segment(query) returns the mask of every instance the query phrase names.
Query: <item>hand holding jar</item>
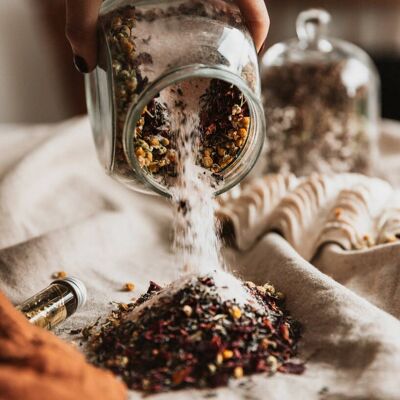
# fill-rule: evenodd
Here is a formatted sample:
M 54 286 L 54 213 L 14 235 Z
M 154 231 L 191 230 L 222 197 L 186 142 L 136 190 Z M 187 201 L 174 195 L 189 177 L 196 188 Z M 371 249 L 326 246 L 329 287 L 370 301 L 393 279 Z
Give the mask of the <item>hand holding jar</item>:
M 97 29 L 97 65 L 91 73 L 86 75 L 86 90 L 88 109 L 99 159 L 108 174 L 131 189 L 170 196 L 170 188 L 176 183 L 180 155 L 179 132 L 185 120 L 191 120 L 190 130 L 184 142 L 192 146 L 193 163 L 202 168 L 201 172 L 210 177 L 215 195 L 225 192 L 241 181 L 252 169 L 261 153 L 265 136 L 265 123 L 261 100 L 261 87 L 256 46 L 260 48 L 265 38 L 269 22 L 264 1 L 201 0 L 166 0 L 146 1 L 107 0 L 102 3 L 97 17 L 93 4 L 81 13 L 74 2 L 69 1 L 69 36 L 73 39 L 73 50 L 80 56 L 74 60 L 78 67 L 82 67 L 82 55 L 86 48 L 73 33 L 75 24 L 83 21 Z M 87 33 L 85 37 L 90 41 L 91 34 Z M 84 66 L 87 72 L 92 64 Z
M 67 6 L 67 21 L 66 32 L 74 54 L 74 62 L 78 70 L 83 73 L 93 70 L 97 62 L 97 23 L 99 11 L 103 0 L 66 0 Z M 269 19 L 264 0 L 236 0 L 245 19 L 249 30 L 253 37 L 257 50 L 261 48 L 267 35 L 269 27 Z

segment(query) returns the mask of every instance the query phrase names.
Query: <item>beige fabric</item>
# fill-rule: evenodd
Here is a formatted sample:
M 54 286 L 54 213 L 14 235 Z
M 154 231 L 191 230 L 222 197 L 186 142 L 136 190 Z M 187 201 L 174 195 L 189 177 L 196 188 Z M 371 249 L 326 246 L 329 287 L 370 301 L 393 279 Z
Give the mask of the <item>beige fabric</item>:
M 338 282 L 350 289 L 376 306 L 400 319 L 400 244 L 380 246 L 375 248 L 363 251 L 346 251 L 334 244 L 326 246 L 312 262 L 320 269 L 320 271 L 330 276 Z
M 145 290 L 149 279 L 165 284 L 175 276 L 174 257 L 170 250 L 171 214 L 168 203 L 162 199 L 129 192 L 105 175 L 96 160 L 87 119 L 76 119 L 59 125 L 34 127 L 2 126 L 0 130 L 0 287 L 16 304 L 47 285 L 53 272 L 63 270 L 82 279 L 88 286 L 89 301 L 85 308 L 70 319 L 56 332 L 69 340 L 68 330 L 91 322 L 108 310 L 110 301 L 125 301 Z M 305 331 L 300 351 L 301 357 L 308 359 L 307 370 L 303 376 L 279 375 L 273 377 L 255 376 L 242 387 L 235 382 L 228 388 L 215 391 L 218 399 L 400 399 L 400 322 L 394 317 L 399 315 L 399 272 L 396 254 L 384 253 L 371 257 L 344 262 L 340 250 L 329 247 L 316 261 L 323 271 L 333 276 L 336 282 L 304 260 L 277 234 L 268 234 L 246 253 L 236 254 L 231 250 L 226 251 L 231 265 L 243 278 L 263 282 L 269 280 L 288 295 L 288 306 L 294 317 L 303 323 Z M 199 399 L 209 392 L 183 391 L 169 395 L 160 395 L 157 399 Z M 119 289 L 129 280 L 137 285 L 134 293 L 125 293 Z M 323 269 L 326 257 L 336 260 L 339 268 Z M 393 154 L 388 162 L 395 168 L 395 160 Z M 131 399 L 141 398 L 139 394 L 131 393 Z

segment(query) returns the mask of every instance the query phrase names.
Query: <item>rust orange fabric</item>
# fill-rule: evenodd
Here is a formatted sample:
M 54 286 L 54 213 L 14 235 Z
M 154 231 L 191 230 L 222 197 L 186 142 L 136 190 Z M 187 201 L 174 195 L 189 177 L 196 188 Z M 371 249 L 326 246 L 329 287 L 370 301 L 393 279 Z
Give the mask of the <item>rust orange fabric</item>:
M 21 313 L 14 308 L 4 295 L 0 293 L 0 400 L 78 400 L 124 400 L 127 396 L 126 387 L 110 373 L 96 368 L 88 364 L 80 352 L 51 333 L 30 324 Z

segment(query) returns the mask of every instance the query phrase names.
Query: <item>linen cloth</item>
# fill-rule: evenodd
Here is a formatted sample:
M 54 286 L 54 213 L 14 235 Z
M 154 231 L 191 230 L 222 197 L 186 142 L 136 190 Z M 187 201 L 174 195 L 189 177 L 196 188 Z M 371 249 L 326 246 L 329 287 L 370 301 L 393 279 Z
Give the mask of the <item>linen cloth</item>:
M 108 312 L 111 301 L 128 301 L 146 290 L 150 279 L 165 285 L 177 276 L 175 257 L 171 250 L 172 213 L 167 199 L 130 192 L 105 175 L 96 158 L 88 118 L 78 118 L 61 124 L 37 126 L 0 126 L 0 284 L 0 288 L 16 305 L 49 284 L 53 273 L 62 270 L 83 280 L 88 288 L 88 302 L 84 308 L 65 322 L 56 333 L 68 341 L 75 338 L 68 333 L 70 329 L 82 327 Z M 270 281 L 287 296 L 287 305 L 293 317 L 303 324 L 304 330 L 299 356 L 307 361 L 307 371 L 301 376 L 278 374 L 270 378 L 262 374 L 231 383 L 229 387 L 210 391 L 187 390 L 154 396 L 158 399 L 199 399 L 209 396 L 220 399 L 400 399 L 400 323 L 399 318 L 400 268 L 399 247 L 389 254 L 371 249 L 362 258 L 344 255 L 336 246 L 329 246 L 313 263 L 323 268 L 326 257 L 336 262 L 337 268 L 321 271 L 300 257 L 281 236 L 272 233 L 264 236 L 248 253 L 238 253 L 231 249 L 224 250 L 230 266 L 242 278 L 260 283 Z M 396 184 L 400 184 L 398 153 L 400 149 L 400 128 L 393 124 L 385 124 L 382 145 L 381 173 Z M 137 289 L 129 294 L 120 290 L 125 282 L 134 282 Z M 141 394 L 131 392 L 130 399 L 141 398 Z

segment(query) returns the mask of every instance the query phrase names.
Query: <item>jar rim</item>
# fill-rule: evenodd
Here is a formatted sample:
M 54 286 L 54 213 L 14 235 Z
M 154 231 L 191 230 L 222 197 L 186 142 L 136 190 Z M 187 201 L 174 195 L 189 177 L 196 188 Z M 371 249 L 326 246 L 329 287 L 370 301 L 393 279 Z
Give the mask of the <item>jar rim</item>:
M 228 168 L 228 174 L 224 176 L 224 180 L 225 184 L 217 188 L 214 195 L 217 196 L 229 190 L 236 185 L 250 173 L 257 161 L 262 151 L 265 140 L 266 123 L 263 108 L 259 97 L 259 93 L 255 94 L 243 79 L 225 67 L 221 66 L 212 66 L 201 64 L 193 64 L 172 69 L 166 72 L 159 78 L 150 84 L 143 92 L 140 96 L 136 104 L 132 105 L 128 111 L 123 132 L 123 145 L 125 156 L 132 169 L 134 169 L 138 177 L 146 187 L 159 194 L 168 197 L 172 196 L 168 188 L 150 177 L 150 174 L 145 171 L 140 166 L 134 154 L 134 144 L 133 137 L 136 124 L 140 117 L 142 111 L 154 97 L 164 89 L 171 85 L 188 79 L 205 78 L 222 80 L 236 86 L 243 94 L 248 102 L 251 117 L 251 121 L 254 132 L 261 132 L 261 133 L 253 135 L 252 140 L 248 140 L 231 167 Z M 245 161 L 240 168 L 241 161 Z

